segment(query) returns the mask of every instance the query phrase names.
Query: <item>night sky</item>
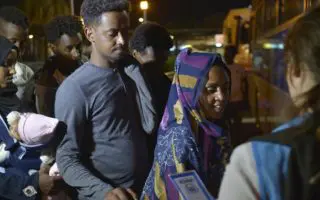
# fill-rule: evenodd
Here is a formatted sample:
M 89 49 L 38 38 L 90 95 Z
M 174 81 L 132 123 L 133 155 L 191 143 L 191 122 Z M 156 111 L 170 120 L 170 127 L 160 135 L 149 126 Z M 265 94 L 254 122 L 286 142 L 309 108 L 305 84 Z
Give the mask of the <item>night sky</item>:
M 250 4 L 250 0 L 149 0 L 150 4 L 149 17 L 150 20 L 159 22 L 161 24 L 169 26 L 172 28 L 181 28 L 185 27 L 201 25 L 201 22 L 211 17 L 213 20 L 215 16 L 221 17 L 221 15 L 225 14 L 229 9 L 239 7 L 246 7 Z M 139 8 L 139 0 L 132 0 L 133 6 L 132 14 L 132 18 L 138 18 L 143 15 Z
M 149 0 L 150 4 L 150 8 L 148 11 L 148 20 L 155 21 L 169 28 L 214 28 L 221 27 L 224 17 L 228 10 L 232 8 L 242 7 L 246 7 L 250 4 L 251 0 Z M 142 12 L 139 7 L 140 0 L 129 0 L 132 2 L 131 23 L 132 27 L 139 25 L 138 19 L 143 16 Z M 83 0 L 74 0 L 75 4 L 75 8 L 76 14 L 79 14 L 80 6 Z M 0 4 L 7 2 L 13 5 L 18 3 L 16 2 L 21 2 L 23 0 L 0 0 Z
M 150 8 L 148 11 L 148 20 L 155 21 L 170 28 L 207 28 L 219 26 L 220 27 L 224 17 L 228 10 L 232 8 L 242 7 L 246 7 L 250 4 L 251 0 L 149 0 L 150 4 Z M 139 7 L 140 0 L 131 0 L 132 5 L 131 20 L 132 27 L 139 25 L 138 19 L 143 16 L 143 14 Z M 81 9 L 80 8 L 81 0 L 75 0 L 77 10 Z M 204 24 L 203 21 L 208 21 Z

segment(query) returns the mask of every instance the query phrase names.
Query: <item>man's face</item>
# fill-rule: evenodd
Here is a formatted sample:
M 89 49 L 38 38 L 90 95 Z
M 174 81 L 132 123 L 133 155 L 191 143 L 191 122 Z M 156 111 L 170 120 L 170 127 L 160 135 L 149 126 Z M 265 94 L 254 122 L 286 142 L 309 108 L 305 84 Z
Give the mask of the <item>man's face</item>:
M 63 34 L 58 41 L 54 44 L 52 44 L 50 45 L 52 50 L 56 55 L 61 56 L 69 60 L 73 60 L 75 61 L 80 59 L 81 57 L 81 42 L 82 42 L 80 33 L 74 36 L 70 36 L 66 34 Z
M 2 20 L 0 22 L 1 27 L 0 28 L 0 35 L 6 38 L 14 44 L 18 48 L 20 52 L 23 52 L 23 48 L 25 43 L 27 39 L 28 31 L 23 29 L 23 28 L 14 24 L 6 22 Z
M 128 35 L 129 23 L 128 16 L 127 12 L 123 11 L 124 12 L 107 12 L 101 15 L 100 23 L 93 24 L 91 27 L 87 27 L 85 30 L 86 35 L 88 39 L 92 44 L 93 53 L 95 52 L 106 59 L 110 62 L 116 62 L 120 60 L 127 52 Z

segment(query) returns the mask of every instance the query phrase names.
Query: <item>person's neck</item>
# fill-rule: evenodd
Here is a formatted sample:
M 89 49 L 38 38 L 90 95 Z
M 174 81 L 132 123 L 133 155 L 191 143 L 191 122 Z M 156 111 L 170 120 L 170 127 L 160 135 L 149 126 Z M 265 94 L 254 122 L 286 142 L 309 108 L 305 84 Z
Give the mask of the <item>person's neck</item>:
M 91 63 L 96 66 L 98 67 L 105 68 L 114 68 L 116 67 L 116 63 L 112 62 L 111 61 L 107 59 L 102 57 L 102 56 L 98 54 L 93 52 L 91 55 L 90 59 L 90 63 Z

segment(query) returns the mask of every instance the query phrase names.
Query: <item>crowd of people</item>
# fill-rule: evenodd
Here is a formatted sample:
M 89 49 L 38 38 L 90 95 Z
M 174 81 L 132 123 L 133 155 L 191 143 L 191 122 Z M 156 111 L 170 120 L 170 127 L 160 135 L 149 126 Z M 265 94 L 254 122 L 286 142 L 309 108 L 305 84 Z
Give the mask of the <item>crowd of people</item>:
M 35 72 L 20 60 L 28 34 L 29 21 L 22 11 L 14 7 L 0 7 L 0 199 L 27 200 L 67 200 L 71 199 L 114 200 L 142 199 L 147 200 L 179 200 L 181 195 L 169 176 L 194 170 L 199 176 L 213 198 L 221 200 L 263 199 L 270 200 L 319 199 L 320 165 L 317 160 L 320 136 L 318 120 L 320 77 L 320 61 L 317 56 L 320 52 L 320 8 L 316 8 L 299 19 L 289 33 L 286 40 L 287 80 L 292 100 L 301 111 L 298 117 L 274 130 L 272 134 L 255 138 L 233 149 L 231 140 L 239 140 L 241 129 L 229 128 L 240 123 L 239 113 L 244 107 L 246 95 L 246 77 L 244 69 L 233 62 L 236 52 L 235 47 L 227 46 L 225 56 L 208 52 L 194 52 L 189 49 L 181 51 L 176 59 L 174 77 L 172 81 L 162 72 L 173 43 L 168 30 L 157 23 L 146 22 L 137 27 L 129 38 L 129 4 L 127 0 L 84 0 L 80 10 L 84 25 L 77 16 L 58 16 L 44 27 L 48 44 L 49 57 L 40 71 Z

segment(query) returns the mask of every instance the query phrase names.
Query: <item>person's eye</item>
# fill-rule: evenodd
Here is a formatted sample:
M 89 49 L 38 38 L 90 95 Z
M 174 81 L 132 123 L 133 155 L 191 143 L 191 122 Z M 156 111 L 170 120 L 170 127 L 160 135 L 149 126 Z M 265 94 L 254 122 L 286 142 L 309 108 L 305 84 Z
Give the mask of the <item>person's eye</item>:
M 116 31 L 109 31 L 108 34 L 109 37 L 116 37 L 118 34 L 118 32 Z
M 69 52 L 71 52 L 73 48 L 72 46 L 68 46 L 67 48 L 66 46 L 66 51 Z
M 215 93 L 217 91 L 217 87 L 215 86 L 209 86 L 211 87 L 206 87 L 207 92 L 211 94 L 211 93 Z

